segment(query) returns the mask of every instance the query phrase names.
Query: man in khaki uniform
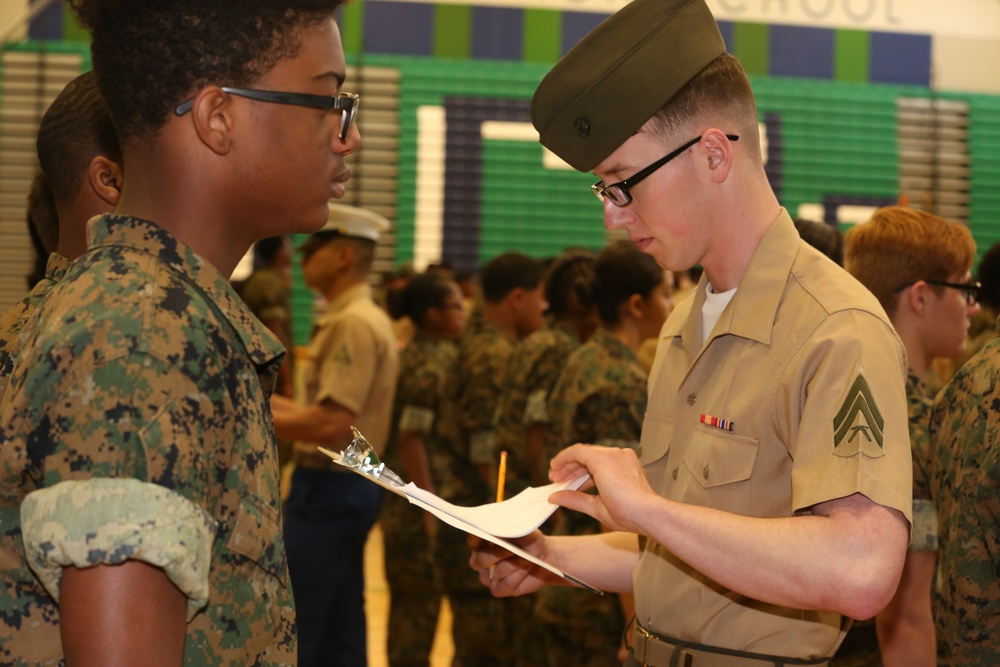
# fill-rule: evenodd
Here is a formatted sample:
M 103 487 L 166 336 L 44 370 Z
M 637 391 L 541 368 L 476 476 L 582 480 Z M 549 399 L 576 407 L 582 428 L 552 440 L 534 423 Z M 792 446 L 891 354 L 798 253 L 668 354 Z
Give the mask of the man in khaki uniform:
M 398 371 L 397 345 L 389 316 L 374 302 L 367 282 L 378 236 L 388 228 L 388 220 L 370 211 L 331 203 L 330 222 L 303 245 L 303 274 L 306 284 L 328 300 L 327 312 L 318 321 L 307 355 L 304 407 L 277 395 L 272 399 L 276 434 L 296 441 L 293 452 L 295 469 L 285 510 L 285 535 L 299 627 L 299 665 L 366 665 L 363 550 L 368 533 L 378 516 L 381 494 L 379 487 L 336 465 L 316 449 L 320 446 L 341 451 L 350 442 L 352 425 L 357 427 L 380 455 L 386 448 Z
M 726 48 L 704 0 L 635 0 L 597 28 L 564 57 L 541 83 L 532 102 L 532 119 L 545 145 L 580 171 L 591 170 L 600 179 L 592 188 L 603 201 L 606 228 L 622 230 L 666 269 L 684 271 L 699 263 L 705 270 L 697 289 L 682 300 L 664 326 L 652 370 L 640 452 L 575 444 L 553 459 L 550 476 L 559 482 L 589 471 L 600 495 L 563 491 L 552 496 L 554 502 L 597 518 L 615 533 L 554 539 L 537 532 L 521 540 L 521 546 L 606 591 L 634 591 L 638 624 L 631 665 L 720 665 L 827 664 L 853 619 L 870 617 L 889 601 L 900 576 L 908 538 L 912 483 L 904 384 L 906 369 L 901 345 L 876 299 L 851 277 L 801 240 L 768 184 L 761 160 L 756 111 L 748 79 Z M 495 595 L 522 595 L 556 579 L 492 545 L 475 545 L 471 564 L 489 585 L 488 567 L 497 565 L 491 587 Z

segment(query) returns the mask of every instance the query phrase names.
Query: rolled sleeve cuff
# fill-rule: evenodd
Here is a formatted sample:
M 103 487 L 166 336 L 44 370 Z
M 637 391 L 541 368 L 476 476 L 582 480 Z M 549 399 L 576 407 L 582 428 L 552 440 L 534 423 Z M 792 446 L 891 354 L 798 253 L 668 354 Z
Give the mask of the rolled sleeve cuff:
M 21 522 L 27 562 L 50 594 L 58 602 L 63 567 L 75 566 L 79 568 L 119 564 L 127 560 L 139 560 L 162 569 L 187 598 L 187 621 L 207 604 L 209 592 L 209 574 L 212 547 L 218 524 L 205 510 L 170 489 L 134 479 L 93 478 L 88 480 L 64 481 L 54 486 L 30 493 L 21 504 Z
M 435 412 L 430 409 L 407 405 L 401 411 L 398 429 L 404 431 L 425 435 L 430 433 L 435 419 Z
M 523 421 L 524 424 L 540 423 L 549 423 L 550 419 L 547 409 L 547 391 L 542 389 L 532 392 L 527 398 Z

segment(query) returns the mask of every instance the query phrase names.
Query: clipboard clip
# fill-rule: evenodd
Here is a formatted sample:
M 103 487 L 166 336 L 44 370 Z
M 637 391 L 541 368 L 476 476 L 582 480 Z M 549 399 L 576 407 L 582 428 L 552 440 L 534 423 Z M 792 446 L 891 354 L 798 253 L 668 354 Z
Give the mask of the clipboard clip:
M 351 425 L 351 430 L 354 437 L 348 447 L 340 453 L 340 464 L 352 468 L 365 475 L 378 479 L 387 484 L 398 487 L 405 487 L 405 482 L 394 472 L 385 466 L 376 453 L 374 449 L 357 428 Z

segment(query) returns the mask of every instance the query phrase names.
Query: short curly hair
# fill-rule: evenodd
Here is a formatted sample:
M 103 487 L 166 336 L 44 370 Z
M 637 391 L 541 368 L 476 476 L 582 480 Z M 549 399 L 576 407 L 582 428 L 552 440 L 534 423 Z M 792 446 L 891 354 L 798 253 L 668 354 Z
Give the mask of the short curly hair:
M 152 138 L 167 121 L 172 109 L 205 85 L 249 86 L 268 72 L 279 60 L 296 55 L 301 46 L 301 30 L 329 20 L 344 0 L 66 0 L 83 27 L 90 30 L 92 59 L 99 85 L 123 142 Z
M 78 196 L 91 161 L 100 155 L 118 163 L 122 161 L 120 145 L 109 110 L 100 93 L 93 72 L 86 72 L 68 83 L 45 112 L 40 123 L 36 141 L 38 159 L 53 198 L 61 205 L 71 204 Z

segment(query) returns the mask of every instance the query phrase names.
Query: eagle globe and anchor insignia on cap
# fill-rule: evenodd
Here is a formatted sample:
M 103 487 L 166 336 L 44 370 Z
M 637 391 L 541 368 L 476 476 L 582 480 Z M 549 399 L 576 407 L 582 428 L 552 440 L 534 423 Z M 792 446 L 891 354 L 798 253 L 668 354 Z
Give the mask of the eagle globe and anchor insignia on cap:
M 834 432 L 833 441 L 833 451 L 837 456 L 848 457 L 863 454 L 871 458 L 880 457 L 884 454 L 884 418 L 875 400 L 865 376 L 859 372 L 851 386 L 840 408 L 833 421 Z

